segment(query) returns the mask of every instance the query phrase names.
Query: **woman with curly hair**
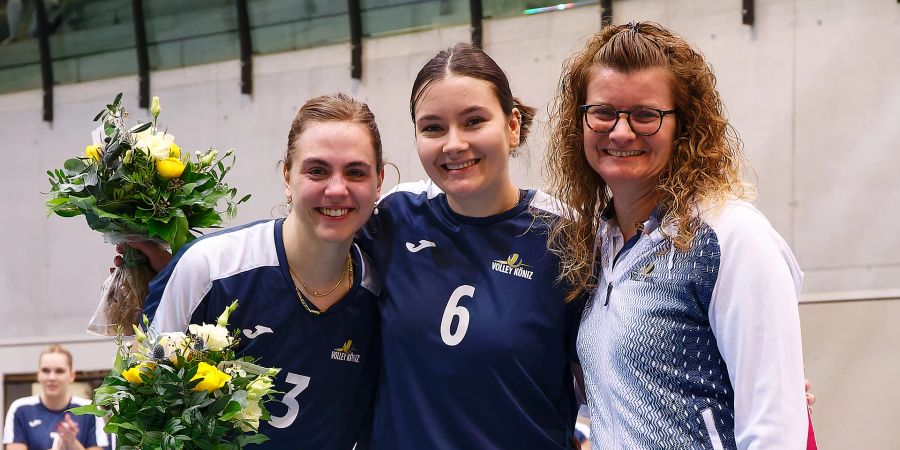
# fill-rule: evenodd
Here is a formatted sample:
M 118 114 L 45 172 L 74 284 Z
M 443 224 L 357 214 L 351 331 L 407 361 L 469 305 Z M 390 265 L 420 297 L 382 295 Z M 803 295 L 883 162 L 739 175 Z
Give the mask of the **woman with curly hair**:
M 584 375 L 592 424 L 591 439 L 597 448 L 803 449 L 807 436 L 800 329 L 797 301 L 803 276 L 787 244 L 750 202 L 755 190 L 740 180 L 744 159 L 739 138 L 727 122 L 711 68 L 687 41 L 655 23 L 635 23 L 605 28 L 565 65 L 553 114 L 553 128 L 548 151 L 548 171 L 553 193 L 573 209 L 551 230 L 551 248 L 560 256 L 570 298 L 593 292 L 582 319 L 577 344 Z

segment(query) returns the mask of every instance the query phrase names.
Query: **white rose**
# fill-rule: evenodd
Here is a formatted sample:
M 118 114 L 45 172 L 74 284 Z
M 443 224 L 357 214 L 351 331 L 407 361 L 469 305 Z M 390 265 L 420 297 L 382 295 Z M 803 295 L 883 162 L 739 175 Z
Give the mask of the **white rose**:
M 234 420 L 239 420 L 249 422 L 247 423 L 241 423 L 240 426 L 241 430 L 245 432 L 257 431 L 259 427 L 259 422 L 262 415 L 262 410 L 257 402 L 253 402 L 251 401 L 244 405 L 238 413 L 234 415 Z
M 187 337 L 185 333 L 179 332 L 172 332 L 170 333 L 164 333 L 159 336 L 158 344 L 163 347 L 166 357 L 170 357 L 176 354 L 177 351 L 182 351 L 186 346 L 186 341 Z
M 248 399 L 252 401 L 258 401 L 260 398 L 271 390 L 273 386 L 272 379 L 264 375 L 263 376 L 259 376 L 255 379 L 247 386 L 248 394 Z
M 167 133 L 151 133 L 150 128 L 135 135 L 136 140 L 135 147 L 140 149 L 146 154 L 157 160 L 162 160 L 169 157 L 170 148 L 174 141 L 174 136 Z
M 206 324 L 201 325 L 191 324 L 189 327 L 189 332 L 196 336 L 200 336 L 204 341 L 209 349 L 215 351 L 220 351 L 226 347 L 231 343 L 231 338 L 230 334 L 226 328 L 214 325 Z

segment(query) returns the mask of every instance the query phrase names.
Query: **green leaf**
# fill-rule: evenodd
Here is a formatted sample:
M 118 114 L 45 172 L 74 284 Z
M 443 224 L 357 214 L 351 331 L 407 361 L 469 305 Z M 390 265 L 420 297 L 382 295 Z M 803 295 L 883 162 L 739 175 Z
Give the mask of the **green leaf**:
M 63 166 L 65 171 L 67 175 L 72 176 L 78 175 L 84 171 L 87 165 L 84 161 L 79 158 L 70 158 L 65 161 Z
M 250 199 L 251 195 L 252 194 L 247 194 L 239 200 L 236 204 L 240 204 L 245 202 Z
M 119 430 L 131 430 L 141 432 L 142 430 L 134 424 L 126 422 L 122 422 L 118 423 L 115 423 L 116 429 L 117 427 L 116 431 L 112 431 L 115 433 L 119 433 Z M 113 425 L 112 423 L 109 425 Z
M 82 192 L 85 188 L 84 184 L 76 183 L 64 183 L 59 185 L 59 191 L 69 193 L 77 193 Z
M 177 253 L 178 249 L 191 240 L 193 240 L 193 236 L 190 232 L 190 227 L 186 217 L 185 217 L 183 211 L 177 210 L 176 217 L 171 222 L 174 226 L 172 240 L 169 241 L 173 254 Z
M 58 197 L 47 200 L 44 204 L 49 208 L 66 204 L 70 201 L 68 197 Z
M 205 228 L 221 224 L 222 220 L 220 214 L 210 207 L 206 209 L 192 213 L 189 220 L 191 228 Z
M 143 123 L 135 126 L 131 128 L 130 132 L 135 134 L 143 131 L 146 130 L 152 126 L 152 122 L 146 122 L 148 123 Z
M 269 438 L 263 434 L 259 434 L 247 435 L 242 435 L 237 437 L 236 441 L 239 446 L 243 447 L 250 444 L 260 444 L 265 442 L 269 440 Z
M 95 165 L 90 165 L 84 173 L 82 178 L 84 186 L 94 186 L 98 184 L 99 180 L 98 171 L 98 167 Z
M 241 411 L 241 405 L 236 401 L 230 401 L 220 417 L 219 418 L 220 421 L 228 421 L 232 419 L 237 413 Z
M 97 405 L 91 404 L 86 405 L 69 409 L 68 411 L 76 415 L 83 415 L 87 414 L 92 415 L 99 417 L 104 417 L 107 415 L 107 411 L 100 408 Z
M 82 210 L 87 211 L 92 209 L 96 203 L 96 199 L 92 196 L 86 197 L 69 197 L 69 203 L 78 208 Z

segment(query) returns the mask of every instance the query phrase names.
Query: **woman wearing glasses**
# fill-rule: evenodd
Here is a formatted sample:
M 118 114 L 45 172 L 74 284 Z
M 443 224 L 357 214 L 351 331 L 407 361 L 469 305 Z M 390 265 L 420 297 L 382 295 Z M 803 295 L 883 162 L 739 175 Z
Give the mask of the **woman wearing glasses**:
M 563 74 L 548 157 L 553 192 L 577 212 L 558 223 L 551 236 L 574 297 L 594 288 L 594 294 L 585 311 L 578 336 L 578 353 L 585 375 L 594 447 L 642 449 L 708 448 L 717 449 L 804 449 L 808 432 L 797 299 L 803 276 L 788 246 L 759 211 L 748 202 L 754 190 L 739 179 L 744 158 L 740 142 L 726 120 L 712 72 L 700 53 L 682 38 L 656 24 L 634 23 L 606 28 L 568 62 Z

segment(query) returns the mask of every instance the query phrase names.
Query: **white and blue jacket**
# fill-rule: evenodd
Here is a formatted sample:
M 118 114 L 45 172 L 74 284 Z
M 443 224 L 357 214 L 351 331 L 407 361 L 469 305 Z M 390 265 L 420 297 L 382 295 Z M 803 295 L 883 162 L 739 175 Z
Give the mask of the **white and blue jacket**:
M 701 222 L 689 251 L 677 251 L 662 230 L 657 216 L 649 218 L 634 245 L 617 257 L 625 243 L 608 207 L 599 234 L 599 275 L 597 292 L 586 308 L 578 337 L 578 354 L 584 370 L 591 420 L 591 439 L 595 449 L 805 449 L 808 423 L 804 393 L 798 298 L 803 276 L 788 246 L 759 211 L 746 201 L 729 200 L 722 206 L 701 215 Z

